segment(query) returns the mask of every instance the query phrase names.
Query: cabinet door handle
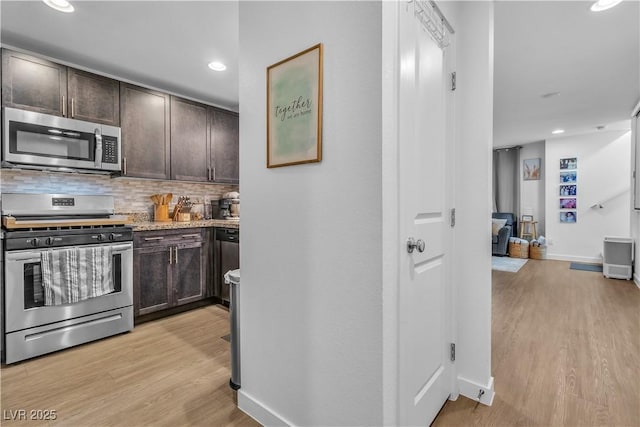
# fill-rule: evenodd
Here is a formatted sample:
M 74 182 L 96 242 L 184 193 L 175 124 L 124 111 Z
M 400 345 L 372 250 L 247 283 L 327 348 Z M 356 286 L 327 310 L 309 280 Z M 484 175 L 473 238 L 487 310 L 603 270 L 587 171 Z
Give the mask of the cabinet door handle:
M 62 95 L 62 116 L 65 117 L 66 117 L 66 96 L 64 95 Z
M 175 264 L 178 264 L 178 248 L 176 245 L 175 250 Z
M 165 238 L 161 236 L 158 237 L 145 237 L 144 240 L 147 241 L 155 241 L 162 240 Z
M 184 238 L 195 238 L 200 237 L 200 234 L 185 234 L 180 237 Z
M 170 266 L 173 262 L 173 252 L 171 246 L 169 249 L 169 256 L 170 254 L 169 261 Z
M 211 167 L 207 167 L 208 173 L 208 181 L 211 181 L 212 179 L 211 174 L 212 176 L 211 171 Z
M 123 157 L 123 175 L 127 175 L 127 161 L 126 157 Z
M 74 108 L 74 99 L 72 96 L 71 101 L 71 118 L 74 118 L 75 113 Z
M 214 165 L 213 170 L 213 174 L 212 181 L 215 181 L 216 179 L 216 169 Z

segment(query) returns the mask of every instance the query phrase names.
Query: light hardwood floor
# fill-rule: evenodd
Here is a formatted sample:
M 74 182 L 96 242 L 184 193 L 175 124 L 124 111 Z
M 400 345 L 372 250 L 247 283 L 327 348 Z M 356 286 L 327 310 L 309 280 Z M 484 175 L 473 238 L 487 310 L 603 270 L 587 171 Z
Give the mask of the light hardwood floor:
M 631 281 L 607 280 L 599 273 L 570 270 L 568 262 L 531 260 L 517 274 L 493 271 L 493 340 L 492 361 L 496 387 L 496 396 L 492 407 L 483 406 L 463 397 L 447 403 L 433 426 L 640 426 L 640 290 Z M 255 426 L 259 425 L 235 407 L 233 392 L 229 388 L 229 343 L 219 338 L 228 333 L 228 313 L 220 307 L 211 306 L 137 326 L 133 332 L 2 368 L 0 385 L 3 416 L 8 410 L 56 409 L 58 420 L 51 422 L 12 422 L 3 419 L 2 425 L 127 426 Z
M 493 271 L 492 367 L 496 394 L 492 407 L 483 406 L 463 397 L 454 402 L 448 401 L 432 426 L 640 426 L 640 291 L 632 281 L 605 279 L 601 273 L 570 270 L 568 262 L 530 260 L 517 274 Z
M 230 344 L 221 337 L 229 333 L 228 312 L 219 306 L 209 306 L 137 326 L 131 332 L 2 368 L 0 372 L 1 380 L 2 425 L 59 426 L 258 426 L 258 423 L 236 408 L 234 392 L 228 386 L 230 371 Z M 31 410 L 55 410 L 57 419 L 53 421 L 27 421 L 17 422 L 7 420 L 20 409 L 24 409 L 28 419 Z

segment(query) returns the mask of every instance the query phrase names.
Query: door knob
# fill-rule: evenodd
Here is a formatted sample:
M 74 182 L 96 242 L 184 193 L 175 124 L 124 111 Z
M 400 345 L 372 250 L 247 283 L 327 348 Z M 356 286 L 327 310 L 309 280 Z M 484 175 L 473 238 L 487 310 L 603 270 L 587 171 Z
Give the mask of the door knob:
M 407 252 L 409 253 L 413 253 L 414 249 L 418 249 L 416 250 L 421 253 L 424 252 L 425 248 L 425 243 L 422 239 L 414 240 L 415 239 L 411 237 L 407 239 Z

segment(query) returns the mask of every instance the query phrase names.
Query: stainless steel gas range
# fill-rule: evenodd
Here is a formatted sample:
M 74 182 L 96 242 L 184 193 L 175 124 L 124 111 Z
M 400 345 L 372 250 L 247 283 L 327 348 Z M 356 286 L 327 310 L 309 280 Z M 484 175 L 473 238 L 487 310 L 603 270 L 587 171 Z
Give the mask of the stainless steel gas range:
M 114 201 L 112 196 L 101 196 L 14 194 L 2 194 L 3 243 L 5 280 L 4 285 L 3 330 L 5 363 L 11 363 L 131 330 L 133 326 L 133 291 L 132 287 L 133 265 L 133 234 L 127 218 L 114 216 Z

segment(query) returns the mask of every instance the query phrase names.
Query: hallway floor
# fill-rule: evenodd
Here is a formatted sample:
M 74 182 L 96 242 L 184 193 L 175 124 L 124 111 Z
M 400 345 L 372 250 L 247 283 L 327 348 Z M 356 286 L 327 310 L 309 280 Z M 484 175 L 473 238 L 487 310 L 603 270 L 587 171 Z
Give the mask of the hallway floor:
M 457 401 L 448 401 L 432 426 L 640 426 L 640 291 L 633 281 L 606 279 L 601 273 L 570 270 L 568 262 L 530 260 L 518 273 L 493 271 L 492 363 L 496 394 L 492 407 L 486 407 L 461 396 Z

